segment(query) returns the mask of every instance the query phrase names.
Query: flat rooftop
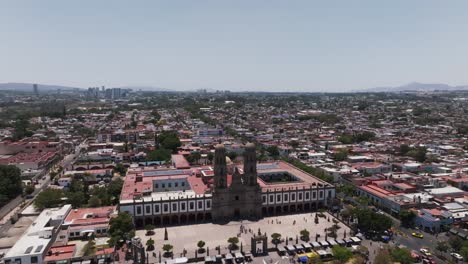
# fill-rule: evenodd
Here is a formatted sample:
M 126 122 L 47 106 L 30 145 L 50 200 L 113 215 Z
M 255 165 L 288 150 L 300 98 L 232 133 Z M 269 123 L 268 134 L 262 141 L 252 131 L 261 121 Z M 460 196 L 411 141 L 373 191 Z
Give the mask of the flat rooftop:
M 196 166 L 185 169 L 177 169 L 176 167 L 146 166 L 147 167 L 130 168 L 127 173 L 121 195 L 121 201 L 133 201 L 133 199 L 144 199 L 163 200 L 171 198 L 197 196 L 211 193 L 210 187 L 213 181 L 212 180 L 204 181 L 202 179 L 206 172 L 212 172 L 212 166 Z M 275 161 L 277 162 L 261 163 L 257 164 L 257 175 L 261 175 L 287 173 L 295 178 L 295 181 L 285 182 L 265 182 L 259 177 L 257 181 L 262 189 L 262 192 L 275 191 L 294 188 L 299 189 L 308 188 L 312 186 L 328 187 L 332 187 L 332 185 L 283 161 Z M 187 179 L 189 186 L 188 190 L 181 191 L 153 192 L 153 180 L 169 180 L 171 179 Z M 232 181 L 232 175 L 228 174 L 227 180 L 229 186 Z M 235 165 L 243 174 L 243 164 Z

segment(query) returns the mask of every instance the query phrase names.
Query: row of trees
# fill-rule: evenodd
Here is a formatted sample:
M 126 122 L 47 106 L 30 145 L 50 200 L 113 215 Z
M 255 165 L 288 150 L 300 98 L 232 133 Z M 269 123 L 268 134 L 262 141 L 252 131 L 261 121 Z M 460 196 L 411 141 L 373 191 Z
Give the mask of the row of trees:
M 368 131 L 364 131 L 362 132 L 358 132 L 351 134 L 344 134 L 339 137 L 338 136 L 338 141 L 339 141 L 344 144 L 361 143 L 359 142 L 370 141 L 374 139 L 375 139 L 375 133 Z
M 324 170 L 317 168 L 312 167 L 296 159 L 292 159 L 284 158 L 285 161 L 300 169 L 317 177 L 323 180 L 328 182 L 333 183 L 334 179 L 333 177 L 327 174 Z
M 64 203 L 70 203 L 74 208 L 85 207 L 96 207 L 117 204 L 123 184 L 122 178 L 118 178 L 112 181 L 106 186 L 95 186 L 91 189 L 89 189 L 89 185 L 84 181 L 76 179 L 73 179 L 69 188 L 66 192 L 58 189 L 47 189 L 40 193 L 38 195 L 34 202 L 35 207 L 39 209 L 50 208 L 57 207 Z

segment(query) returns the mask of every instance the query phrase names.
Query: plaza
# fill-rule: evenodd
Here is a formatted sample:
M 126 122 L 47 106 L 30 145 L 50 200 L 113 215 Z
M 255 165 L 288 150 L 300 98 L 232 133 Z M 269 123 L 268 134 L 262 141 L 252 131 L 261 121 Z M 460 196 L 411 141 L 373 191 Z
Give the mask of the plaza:
M 319 217 L 319 223 L 315 225 L 315 212 L 313 213 L 308 213 L 270 217 L 266 217 L 257 221 L 232 221 L 223 225 L 208 223 L 167 227 L 168 240 L 165 240 L 165 228 L 158 228 L 154 230 L 155 234 L 151 236 L 147 236 L 145 230 L 137 230 L 136 235 L 142 239 L 143 246 L 150 237 L 155 241 L 155 247 L 154 251 L 148 251 L 149 263 L 159 263 L 159 251 L 161 254 L 161 263 L 165 260 L 162 248 L 164 244 L 169 244 L 173 245 L 173 258 L 184 256 L 183 252 L 186 252 L 185 257 L 189 258 L 195 258 L 197 249 L 197 242 L 201 240 L 205 242 L 205 247 L 208 251 L 202 254 L 196 254 L 199 257 L 230 253 L 227 240 L 231 237 L 239 237 L 238 247 L 240 252 L 242 246 L 242 251 L 247 252 L 251 250 L 251 237 L 255 234 L 257 234 L 259 229 L 262 234 L 266 234 L 268 238 L 268 248 L 272 250 L 275 246 L 271 241 L 271 234 L 278 233 L 282 235 L 282 246 L 300 243 L 304 243 L 300 238 L 300 231 L 306 228 L 310 233 L 310 241 L 315 241 L 317 233 L 321 236 L 316 240 L 321 241 L 325 239 L 325 229 L 334 225 L 333 219 L 336 219 L 328 213 L 323 213 L 323 217 Z M 337 232 L 337 238 L 350 237 L 350 228 L 342 223 L 338 222 L 339 228 Z M 269 254 L 277 256 L 276 251 Z M 242 226 L 244 231 L 240 232 Z M 219 247 L 219 251 L 215 248 Z

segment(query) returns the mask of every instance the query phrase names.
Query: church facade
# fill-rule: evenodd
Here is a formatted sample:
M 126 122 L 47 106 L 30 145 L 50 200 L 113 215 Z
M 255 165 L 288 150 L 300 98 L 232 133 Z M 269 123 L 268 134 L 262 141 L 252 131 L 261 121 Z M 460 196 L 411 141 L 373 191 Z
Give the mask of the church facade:
M 244 161 L 243 168 L 243 174 L 238 167 L 234 167 L 234 171 L 232 174 L 232 181 L 230 185 L 227 184 L 227 179 L 228 169 L 226 163 L 226 151 L 223 145 L 217 145 L 215 150 L 214 171 L 214 187 L 212 195 L 212 206 L 211 213 L 214 221 L 227 221 L 230 219 L 235 219 L 262 218 L 262 195 L 261 188 L 257 181 L 257 166 L 255 145 L 250 143 L 246 145 L 243 156 Z

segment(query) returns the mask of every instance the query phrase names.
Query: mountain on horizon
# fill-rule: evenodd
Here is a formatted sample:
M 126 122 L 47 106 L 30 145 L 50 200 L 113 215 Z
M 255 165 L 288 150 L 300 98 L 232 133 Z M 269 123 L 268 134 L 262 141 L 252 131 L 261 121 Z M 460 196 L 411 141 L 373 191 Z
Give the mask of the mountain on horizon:
M 400 86 L 394 87 L 379 87 L 369 88 L 356 91 L 359 92 L 393 92 L 414 91 L 437 91 L 435 90 L 445 91 L 468 90 L 468 85 L 452 86 L 447 84 L 429 83 L 423 83 L 413 82 L 408 84 Z
M 136 86 L 128 85 L 126 86 L 121 86 L 118 88 L 127 89 L 131 89 L 134 91 L 139 91 L 137 90 L 146 91 L 156 91 L 167 92 L 171 92 L 175 91 L 175 90 L 167 88 L 160 87 L 146 86 L 140 86 L 134 85 Z
M 32 92 L 33 90 L 33 83 L 0 83 L 0 90 L 18 91 L 27 92 Z M 56 85 L 41 84 L 37 84 L 39 92 L 44 91 L 56 91 L 60 89 L 61 91 L 77 89 L 82 89 L 84 88 L 66 86 Z

